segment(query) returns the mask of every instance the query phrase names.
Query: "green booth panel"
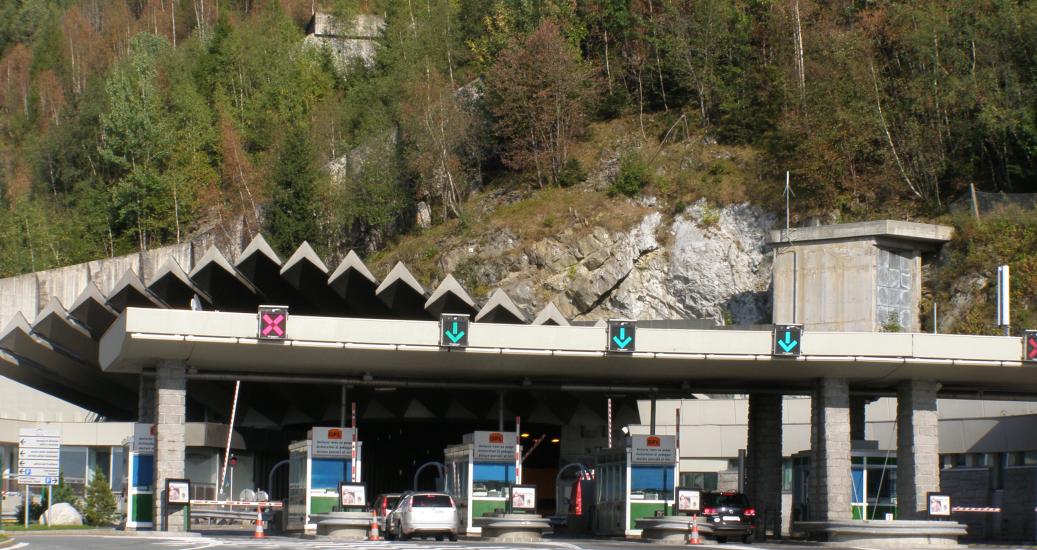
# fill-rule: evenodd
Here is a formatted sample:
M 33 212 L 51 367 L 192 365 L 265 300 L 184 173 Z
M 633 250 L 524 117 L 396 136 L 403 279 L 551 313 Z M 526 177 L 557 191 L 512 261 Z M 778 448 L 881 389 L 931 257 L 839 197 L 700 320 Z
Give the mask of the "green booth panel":
M 338 504 L 338 498 L 334 496 L 327 497 L 315 496 L 311 496 L 310 501 L 310 514 L 322 514 L 331 512 Z
M 500 499 L 480 499 L 474 496 L 471 501 L 471 510 L 473 518 L 483 517 L 484 513 L 492 513 L 499 509 L 504 509 L 506 506 L 506 500 Z
M 149 494 L 137 494 L 129 496 L 129 501 L 128 520 L 139 523 L 146 522 L 152 522 L 153 518 L 153 495 Z
M 636 529 L 635 523 L 637 518 L 653 517 L 657 511 L 667 512 L 668 506 L 666 503 L 659 502 L 647 503 L 630 501 L 630 513 L 628 529 Z

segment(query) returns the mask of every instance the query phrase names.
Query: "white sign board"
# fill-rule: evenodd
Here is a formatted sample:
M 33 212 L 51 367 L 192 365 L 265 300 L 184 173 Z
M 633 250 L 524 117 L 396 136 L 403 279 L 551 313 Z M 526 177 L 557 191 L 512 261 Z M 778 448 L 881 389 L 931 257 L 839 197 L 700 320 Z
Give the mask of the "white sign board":
M 473 458 L 477 461 L 514 462 L 516 449 L 516 432 L 475 431 L 473 435 Z
M 19 430 L 18 470 L 19 482 L 24 485 L 55 485 L 59 482 L 60 470 L 60 434 L 58 430 L 31 428 L 24 428 Z
M 676 452 L 675 435 L 631 435 L 631 464 L 656 464 L 671 465 L 676 462 Z
M 311 438 L 312 443 L 311 458 L 326 458 L 351 459 L 351 448 L 353 433 L 352 428 L 326 427 L 313 427 Z
M 151 433 L 152 426 L 147 424 L 134 424 L 134 432 L 132 436 L 124 440 L 123 444 L 130 446 L 130 451 L 140 455 L 153 455 L 155 447 L 155 438 Z

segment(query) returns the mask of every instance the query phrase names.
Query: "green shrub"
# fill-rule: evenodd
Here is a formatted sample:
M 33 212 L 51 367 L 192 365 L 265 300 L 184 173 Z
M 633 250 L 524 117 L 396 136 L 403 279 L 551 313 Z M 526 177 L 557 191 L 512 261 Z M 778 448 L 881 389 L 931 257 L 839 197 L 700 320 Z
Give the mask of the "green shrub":
M 95 468 L 93 478 L 88 487 L 84 514 L 84 518 L 87 524 L 96 526 L 103 525 L 109 525 L 115 522 L 117 513 L 117 502 L 106 477 L 99 468 Z
M 558 183 L 561 187 L 570 187 L 584 182 L 587 178 L 587 173 L 580 162 L 576 159 L 571 157 L 563 163 L 557 179 Z
M 651 176 L 648 166 L 640 156 L 635 153 L 629 153 L 621 159 L 618 173 L 608 190 L 608 196 L 614 196 L 621 194 L 628 196 L 634 196 L 647 186 L 651 181 Z

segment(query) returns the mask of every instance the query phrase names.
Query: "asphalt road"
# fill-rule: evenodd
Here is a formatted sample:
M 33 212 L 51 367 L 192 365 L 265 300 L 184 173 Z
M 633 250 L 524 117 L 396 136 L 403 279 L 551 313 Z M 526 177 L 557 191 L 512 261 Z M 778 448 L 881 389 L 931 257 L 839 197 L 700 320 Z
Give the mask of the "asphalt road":
M 565 541 L 553 540 L 535 544 L 493 544 L 476 541 L 461 541 L 456 543 L 425 541 L 403 542 L 335 542 L 327 540 L 304 540 L 288 537 L 271 537 L 261 540 L 254 540 L 246 535 L 207 535 L 200 537 L 154 537 L 71 534 L 33 534 L 13 537 L 16 545 L 3 550 L 123 550 L 135 549 L 158 550 L 200 550 L 213 548 L 242 549 L 399 550 L 641 550 L 673 550 L 680 547 L 654 545 L 633 541 L 594 540 L 582 539 Z M 718 550 L 791 550 L 811 548 L 817 549 L 818 545 L 798 545 L 790 543 L 766 543 L 762 544 L 737 544 L 709 545 Z M 1022 546 L 993 546 L 983 545 L 978 548 L 1035 548 Z

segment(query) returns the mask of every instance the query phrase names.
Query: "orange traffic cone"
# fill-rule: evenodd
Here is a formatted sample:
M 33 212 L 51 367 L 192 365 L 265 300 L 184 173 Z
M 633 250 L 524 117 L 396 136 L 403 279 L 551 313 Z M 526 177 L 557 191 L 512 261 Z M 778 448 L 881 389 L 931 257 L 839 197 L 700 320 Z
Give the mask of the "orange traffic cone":
M 369 541 L 379 541 L 379 527 L 377 513 L 378 512 L 372 511 L 372 517 L 370 527 L 370 534 Z
M 265 538 L 262 511 L 262 507 L 257 505 L 257 518 L 255 524 L 254 539 L 261 539 Z
M 692 517 L 692 527 L 689 539 L 688 540 L 688 545 L 699 545 L 704 544 L 700 536 L 697 524 L 697 515 Z

